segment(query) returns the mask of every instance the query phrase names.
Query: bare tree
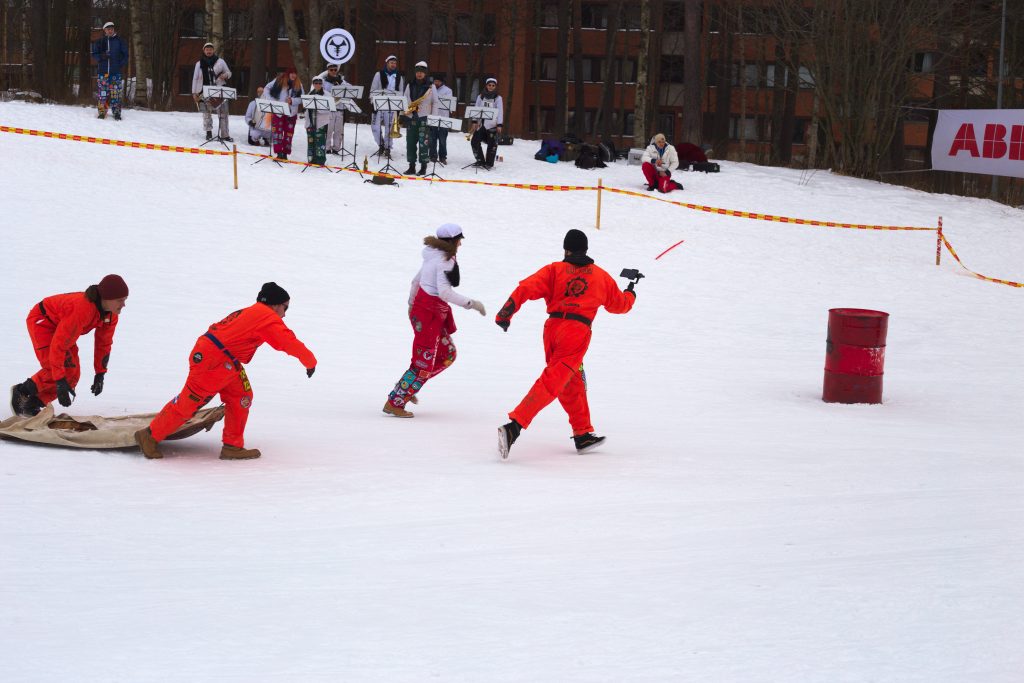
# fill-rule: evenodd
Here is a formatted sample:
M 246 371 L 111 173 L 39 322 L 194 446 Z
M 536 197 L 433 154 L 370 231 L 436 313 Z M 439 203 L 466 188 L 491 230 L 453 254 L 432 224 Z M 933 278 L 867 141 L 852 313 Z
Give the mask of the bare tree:
M 252 40 L 249 53 L 250 81 L 248 94 L 250 98 L 256 98 L 256 89 L 266 82 L 268 69 L 267 62 L 267 45 L 270 30 L 269 21 L 269 0 L 254 0 L 251 11 Z
M 613 134 L 613 103 L 615 72 L 615 44 L 620 24 L 623 4 L 622 0 L 612 0 L 608 6 L 608 11 L 604 57 L 604 70 L 601 94 L 601 102 L 595 123 L 595 130 L 600 130 L 603 139 L 609 140 Z
M 135 95 L 135 102 L 151 106 L 150 91 L 148 83 L 152 76 L 152 67 L 149 55 L 146 26 L 146 19 L 152 16 L 152 3 L 148 0 L 129 0 L 131 27 L 132 58 L 134 62 L 134 75 L 136 80 Z
M 582 29 L 582 0 L 572 0 L 572 41 L 573 45 L 574 119 L 574 133 L 581 139 L 585 139 L 588 132 L 585 125 L 585 90 L 583 66 Z
M 299 29 L 296 19 L 293 0 L 278 0 L 283 14 L 283 18 L 286 31 L 295 69 L 304 83 L 308 82 L 309 76 L 309 72 L 302 48 Z
M 567 59 L 567 51 L 570 7 L 569 0 L 558 0 L 558 24 L 556 44 L 555 105 L 553 132 L 560 137 L 566 135 L 567 104 L 568 100 Z
M 702 141 L 702 82 L 701 73 L 702 55 L 701 42 L 702 28 L 701 24 L 702 8 L 702 0 L 684 0 L 684 70 L 682 128 L 682 139 L 695 144 Z
M 641 33 L 640 44 L 637 56 L 638 63 L 635 102 L 635 112 L 634 145 L 638 147 L 646 147 L 649 139 L 648 121 L 650 108 L 649 76 L 651 56 L 651 0 L 640 0 L 640 29 Z
M 222 51 L 224 44 L 224 0 L 205 0 L 205 24 L 207 31 L 209 42 L 213 43 L 216 51 Z

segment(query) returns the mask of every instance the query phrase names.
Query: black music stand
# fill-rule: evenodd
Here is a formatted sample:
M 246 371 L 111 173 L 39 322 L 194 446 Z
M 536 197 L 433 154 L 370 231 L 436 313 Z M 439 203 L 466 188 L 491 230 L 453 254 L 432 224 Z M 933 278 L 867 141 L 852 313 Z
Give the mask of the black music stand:
M 228 101 L 237 99 L 237 92 L 235 88 L 220 85 L 216 86 L 203 86 L 203 90 L 202 99 L 206 101 L 208 105 L 213 100 L 220 100 L 219 104 L 214 107 L 210 112 L 212 118 L 216 113 L 218 120 L 218 135 L 201 143 L 199 147 L 203 147 L 207 144 L 218 142 L 227 150 L 231 149 L 220 135 L 219 115 L 222 107 L 227 106 Z
M 457 119 L 441 116 L 427 115 L 427 127 L 436 131 L 441 130 L 457 130 L 461 128 L 462 121 Z M 437 157 L 432 160 L 431 172 L 422 177 L 428 179 L 434 179 L 443 180 L 443 178 L 436 173 Z
M 301 97 L 303 107 L 309 112 L 313 112 L 314 117 L 313 121 L 316 126 L 320 112 L 330 113 L 336 110 L 333 98 L 321 95 L 307 95 Z M 302 174 L 311 167 L 315 167 L 332 172 L 323 165 L 319 164 L 315 164 L 308 161 L 302 170 Z M 307 149 L 307 158 L 309 153 Z
M 290 115 L 290 106 L 285 102 L 281 102 L 276 100 L 260 99 L 256 99 L 257 109 L 260 113 L 266 114 L 286 116 Z M 284 165 L 277 159 L 271 156 L 264 156 L 251 164 L 253 166 L 269 158 L 274 163 L 278 166 L 283 168 Z M 271 151 L 273 154 L 273 134 L 271 137 Z
M 475 120 L 479 128 L 483 128 L 483 122 L 496 119 L 498 110 L 494 107 L 484 106 L 480 107 L 474 106 L 467 106 L 463 118 Z M 492 171 L 492 167 L 487 166 L 485 161 L 476 161 L 463 167 L 464 169 L 473 167 L 476 174 L 481 170 Z
M 392 91 L 377 91 L 371 93 L 371 102 L 375 112 L 386 111 L 398 116 L 408 108 L 408 102 L 404 94 Z M 387 157 L 386 167 L 390 167 L 390 161 L 392 157 L 390 148 L 382 144 L 379 150 L 370 156 L 375 156 L 379 159 Z M 390 136 L 390 128 L 393 124 L 385 125 L 382 118 L 380 125 L 380 137 L 382 141 L 385 135 Z

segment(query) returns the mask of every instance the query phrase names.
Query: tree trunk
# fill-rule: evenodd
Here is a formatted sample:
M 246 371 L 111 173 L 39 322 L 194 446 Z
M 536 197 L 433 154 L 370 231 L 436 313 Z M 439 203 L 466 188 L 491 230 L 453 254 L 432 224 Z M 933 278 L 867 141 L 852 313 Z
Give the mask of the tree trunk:
M 739 161 L 746 161 L 746 145 L 747 141 L 746 126 L 747 100 L 746 67 L 745 43 L 743 20 L 743 7 L 738 4 L 735 9 L 737 20 L 739 63 L 740 112 L 738 133 L 739 141 Z
M 702 71 L 701 28 L 702 0 L 684 0 L 685 23 L 684 68 L 682 127 L 682 140 L 695 144 L 702 142 Z
M 50 5 L 49 0 L 32 0 L 29 5 L 31 45 L 32 51 L 32 69 L 31 88 L 45 97 L 49 96 L 46 69 L 49 60 L 48 47 L 48 33 Z
M 566 133 L 568 92 L 567 69 L 567 55 L 570 5 L 568 0 L 558 0 L 558 24 L 556 46 L 557 50 L 556 57 L 554 126 L 552 131 L 559 137 L 563 137 Z
M 92 0 L 78 0 L 77 12 L 79 31 L 77 42 L 79 68 L 78 81 L 79 85 L 78 102 L 83 103 L 91 102 L 95 90 L 92 78 L 93 69 L 91 65 L 91 26 Z M 8 61 L 6 50 L 3 50 L 4 61 Z
M 717 153 L 717 158 L 727 158 L 730 142 L 730 130 L 732 85 L 731 81 L 733 52 L 731 15 L 726 7 L 722 5 L 721 22 L 718 38 L 718 53 L 716 77 L 717 84 L 715 95 L 715 112 L 713 122 L 713 145 Z
M 152 11 L 151 3 L 146 0 L 130 0 L 129 6 L 130 12 L 132 55 L 135 67 L 134 71 L 136 80 L 135 97 L 135 102 L 150 107 L 151 103 L 150 91 L 147 82 L 152 76 L 152 66 L 149 54 L 149 48 L 146 30 L 146 19 L 151 17 Z
M 506 4 L 503 10 L 509 47 L 507 58 L 509 63 L 506 95 L 503 99 L 504 106 L 503 119 L 505 123 L 503 127 L 503 135 L 511 136 L 513 131 L 510 121 L 510 113 L 515 94 L 515 87 L 517 71 L 517 57 L 519 52 L 517 43 L 520 14 L 520 5 L 516 2 L 511 2 Z
M 787 77 L 792 78 L 786 67 L 785 48 L 780 41 L 776 41 L 774 50 L 775 54 L 774 69 L 774 81 L 772 85 L 772 107 L 771 118 L 772 126 L 771 147 L 769 161 L 770 165 L 780 165 L 781 154 L 783 119 L 786 105 L 787 85 Z
M 294 5 L 293 0 L 279 0 L 279 2 L 282 12 L 290 49 L 293 59 L 294 67 L 305 86 L 309 78 L 308 73 L 309 73 L 303 53 L 299 33 L 298 26 L 295 17 Z M 212 0 L 219 2 L 220 0 Z
M 224 0 L 207 0 L 207 10 L 210 23 L 208 24 L 209 42 L 213 43 L 215 51 L 219 54 L 223 51 L 224 43 Z
M 378 64 L 376 43 L 377 23 L 376 0 L 358 0 L 358 16 L 356 28 L 356 42 L 357 48 L 356 55 L 358 70 L 366 89 L 365 91 L 368 95 L 374 73 L 380 69 L 382 65 Z
M 601 103 L 597 115 L 598 119 L 595 123 L 595 130 L 600 130 L 602 139 L 609 140 L 614 133 L 612 125 L 615 63 L 615 43 L 619 28 L 622 9 L 622 0 L 613 0 L 609 3 L 604 58 L 604 69 L 601 96 Z
M 250 81 L 248 94 L 249 98 L 255 98 L 257 88 L 263 85 L 268 81 L 267 52 L 269 33 L 269 0 L 254 0 L 251 10 L 252 40 L 250 48 Z
M 792 161 L 793 139 L 794 135 L 796 102 L 799 89 L 799 75 L 800 57 L 796 45 L 789 46 L 794 55 L 793 61 L 796 68 L 787 84 L 785 99 L 785 105 L 782 118 L 779 145 L 779 162 L 784 165 L 789 165 Z
M 542 131 L 541 94 L 540 83 L 543 75 L 542 70 L 543 66 L 540 48 L 540 41 L 541 31 L 539 27 L 543 14 L 543 0 L 534 0 L 533 11 L 533 69 L 535 76 L 534 99 L 534 117 L 533 128 L 538 138 L 542 138 L 544 131 Z
M 455 57 L 455 32 L 456 28 L 455 17 L 455 6 L 453 1 L 448 3 L 446 15 L 446 25 L 447 45 L 446 64 L 447 84 L 452 90 L 454 95 L 459 98 L 461 94 L 456 80 Z
M 583 68 L 582 31 L 581 21 L 582 17 L 582 0 L 573 0 L 572 5 L 573 46 L 574 96 L 574 133 L 581 139 L 586 139 L 589 132 L 585 124 L 585 92 Z
M 301 76 L 305 82 L 323 71 L 325 64 L 319 48 L 321 38 L 325 29 L 324 22 L 324 14 L 320 0 L 307 0 L 307 11 L 304 17 L 306 26 L 307 45 L 308 49 L 309 71 Z
M 436 69 L 436 65 L 431 64 L 431 55 L 432 13 L 432 4 L 424 0 L 419 0 L 415 5 L 415 31 L 414 35 L 415 43 L 415 61 L 423 60 L 427 62 L 432 72 Z
M 640 0 L 640 26 L 641 38 L 637 56 L 638 60 L 635 109 L 634 147 L 646 147 L 649 141 L 648 116 L 650 106 L 648 84 L 651 55 L 651 0 Z

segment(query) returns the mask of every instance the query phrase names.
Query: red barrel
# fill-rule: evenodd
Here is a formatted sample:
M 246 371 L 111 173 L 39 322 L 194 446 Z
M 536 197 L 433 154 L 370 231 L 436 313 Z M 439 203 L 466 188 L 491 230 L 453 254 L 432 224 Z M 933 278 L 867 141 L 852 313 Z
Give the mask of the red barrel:
M 845 308 L 829 309 L 823 396 L 823 401 L 843 403 L 868 403 L 877 404 L 882 402 L 882 386 L 887 328 L 889 313 L 865 309 Z

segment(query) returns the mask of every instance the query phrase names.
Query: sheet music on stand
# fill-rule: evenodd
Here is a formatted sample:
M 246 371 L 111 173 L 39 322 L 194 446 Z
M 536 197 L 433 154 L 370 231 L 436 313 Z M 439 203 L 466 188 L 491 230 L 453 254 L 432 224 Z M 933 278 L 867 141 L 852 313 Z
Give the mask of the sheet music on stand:
M 371 94 L 371 102 L 375 111 L 380 111 L 403 112 L 408 108 L 409 102 L 405 95 L 391 91 L 385 91 L 386 94 L 377 95 Z
M 257 110 L 261 113 L 284 116 L 289 116 L 291 113 L 291 106 L 285 102 L 275 100 L 263 99 L 256 99 Z
M 385 89 L 380 89 L 376 90 L 370 90 L 370 97 L 379 96 L 393 96 L 397 95 L 401 97 L 402 93 L 397 91 Z
M 436 98 L 440 109 L 443 111 L 445 116 L 451 116 L 455 111 L 457 107 L 457 98 L 454 96 L 439 96 Z
M 322 111 L 336 111 L 334 99 L 330 97 L 319 95 L 301 95 L 302 105 L 305 109 L 319 112 Z
M 346 83 L 332 87 L 331 93 L 336 100 L 347 99 L 361 99 L 363 96 L 364 86 L 357 86 Z
M 463 122 L 461 119 L 452 118 L 441 116 L 427 115 L 427 126 L 436 128 L 440 130 L 460 130 Z
M 337 98 L 336 103 L 337 111 L 341 111 L 358 114 L 362 113 L 362 109 L 354 99 L 344 98 Z
M 489 107 L 467 106 L 463 116 L 464 119 L 471 119 L 481 121 L 486 121 L 495 120 L 497 117 L 497 109 L 493 107 Z
M 236 88 L 219 85 L 204 85 L 202 91 L 202 98 L 208 100 L 212 99 L 233 100 L 237 100 L 237 92 Z

